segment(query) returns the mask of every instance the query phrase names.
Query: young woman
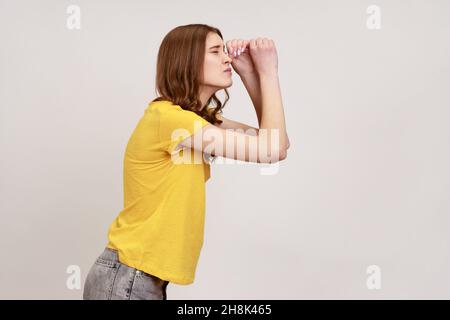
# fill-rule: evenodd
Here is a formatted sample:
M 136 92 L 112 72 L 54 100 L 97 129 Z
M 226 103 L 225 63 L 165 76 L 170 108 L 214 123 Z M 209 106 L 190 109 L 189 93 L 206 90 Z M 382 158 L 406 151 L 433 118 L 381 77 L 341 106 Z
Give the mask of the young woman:
M 193 284 L 198 259 L 203 242 L 205 207 L 205 183 L 210 177 L 210 163 L 204 158 L 221 156 L 243 161 L 271 163 L 285 159 L 289 145 L 286 129 L 277 72 L 277 53 L 273 41 L 264 37 L 250 40 L 235 39 L 224 44 L 221 32 L 216 28 L 202 24 L 191 24 L 174 28 L 165 36 L 160 47 L 157 60 L 156 86 L 160 96 L 151 101 L 128 141 L 124 159 L 124 208 L 111 224 L 108 233 L 108 244 L 89 271 L 84 284 L 83 299 L 167 299 L 166 288 L 169 282 L 182 285 Z M 222 117 L 221 112 L 229 97 L 226 89 L 232 85 L 232 75 L 230 63 L 241 78 L 249 93 L 258 118 L 259 129 Z M 227 99 L 223 105 L 214 93 L 224 88 Z M 231 129 L 243 129 L 238 132 Z

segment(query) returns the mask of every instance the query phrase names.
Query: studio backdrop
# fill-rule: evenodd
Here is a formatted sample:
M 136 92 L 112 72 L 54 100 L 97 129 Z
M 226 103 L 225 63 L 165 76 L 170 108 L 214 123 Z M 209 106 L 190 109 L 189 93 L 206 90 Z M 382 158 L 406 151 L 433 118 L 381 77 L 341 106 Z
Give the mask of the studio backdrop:
M 0 0 L 0 55 L 1 245 L 0 299 L 81 299 L 84 280 L 93 262 L 106 247 L 108 226 L 123 208 L 123 158 L 127 141 L 149 102 L 155 98 L 156 57 L 163 37 L 176 26 L 199 22 L 220 28 L 225 40 L 269 37 L 276 42 L 279 62 L 279 78 L 290 144 L 287 159 L 271 165 L 217 159 L 211 166 L 211 178 L 206 184 L 206 216 L 204 242 L 194 283 L 187 286 L 172 284 L 168 286 L 168 299 L 450 299 L 450 214 L 450 2 L 445 0 L 309 1 L 116 1 L 96 0 L 46 1 Z M 239 76 L 233 74 L 230 98 L 222 113 L 226 117 L 255 127 L 259 126 L 252 102 Z M 223 102 L 224 91 L 217 92 Z

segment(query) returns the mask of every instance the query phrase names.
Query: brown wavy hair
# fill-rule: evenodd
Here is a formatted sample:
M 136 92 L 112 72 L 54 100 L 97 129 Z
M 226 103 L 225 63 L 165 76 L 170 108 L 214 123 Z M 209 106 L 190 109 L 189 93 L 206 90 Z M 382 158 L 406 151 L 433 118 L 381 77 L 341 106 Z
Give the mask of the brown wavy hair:
M 211 123 L 223 123 L 217 117 L 217 113 L 222 113 L 222 110 L 229 99 L 229 94 L 226 88 L 224 89 L 226 97 L 223 104 L 214 93 L 203 107 L 199 97 L 200 80 L 203 75 L 203 69 L 205 54 L 206 39 L 209 32 L 215 32 L 223 39 L 222 33 L 217 28 L 204 24 L 189 24 L 176 27 L 173 29 L 164 37 L 160 46 L 157 58 L 157 65 L 155 87 L 155 92 L 158 97 L 152 101 L 159 101 L 166 100 L 180 106 L 186 110 L 192 111 Z M 212 108 L 210 106 L 213 101 Z

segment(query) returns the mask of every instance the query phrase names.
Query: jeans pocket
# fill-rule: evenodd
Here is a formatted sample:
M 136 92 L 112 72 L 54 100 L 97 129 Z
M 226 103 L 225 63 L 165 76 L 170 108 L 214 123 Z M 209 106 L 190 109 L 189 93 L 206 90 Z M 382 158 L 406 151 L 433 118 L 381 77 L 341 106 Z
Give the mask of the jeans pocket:
M 86 278 L 83 291 L 83 300 L 111 300 L 111 294 L 115 278 L 118 269 L 118 265 L 115 261 L 104 260 L 99 257 L 89 271 Z

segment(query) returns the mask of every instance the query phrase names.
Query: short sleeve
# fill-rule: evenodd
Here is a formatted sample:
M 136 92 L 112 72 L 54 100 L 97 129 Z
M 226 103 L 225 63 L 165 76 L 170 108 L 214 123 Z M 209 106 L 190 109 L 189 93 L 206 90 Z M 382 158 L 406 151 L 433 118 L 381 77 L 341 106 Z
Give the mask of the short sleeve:
M 182 148 L 176 148 L 180 142 L 193 135 L 199 130 L 210 123 L 206 120 L 194 112 L 188 110 L 170 109 L 172 110 L 167 110 L 161 114 L 159 129 L 160 139 L 163 144 L 165 150 L 170 154 L 174 154 L 180 151 Z

